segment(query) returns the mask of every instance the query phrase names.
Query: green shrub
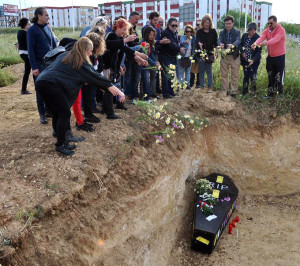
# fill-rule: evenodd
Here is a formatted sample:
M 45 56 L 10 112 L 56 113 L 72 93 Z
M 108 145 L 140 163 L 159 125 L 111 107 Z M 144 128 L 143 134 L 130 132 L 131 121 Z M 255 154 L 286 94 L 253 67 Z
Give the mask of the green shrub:
M 4 69 L 5 68 L 1 68 L 4 66 L 0 64 L 0 87 L 2 87 L 10 85 L 14 83 L 17 79 L 16 77 L 15 77 L 10 73 L 8 68 Z

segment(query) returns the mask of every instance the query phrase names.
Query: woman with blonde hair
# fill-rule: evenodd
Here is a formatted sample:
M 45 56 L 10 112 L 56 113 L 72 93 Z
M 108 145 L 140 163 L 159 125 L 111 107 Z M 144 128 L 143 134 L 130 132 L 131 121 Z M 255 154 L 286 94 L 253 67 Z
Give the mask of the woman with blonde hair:
M 218 38 L 217 33 L 213 26 L 212 17 L 208 14 L 202 18 L 201 24 L 201 28 L 197 32 L 196 37 L 196 41 L 197 49 L 200 49 L 201 51 L 196 58 L 198 62 L 199 66 L 200 87 L 203 88 L 205 87 L 205 80 L 204 75 L 207 74 L 208 83 L 207 87 L 211 90 L 213 86 L 213 78 L 212 65 L 215 59 L 214 49 L 217 47 L 217 42 Z M 216 59 L 218 55 L 216 52 Z M 200 56 L 201 52 L 203 56 Z
M 185 48 L 185 53 L 177 57 L 178 71 L 178 78 L 181 82 L 185 82 L 188 90 L 190 87 L 190 76 L 191 66 L 192 66 L 190 57 L 193 56 L 194 47 L 195 39 L 195 30 L 192 25 L 186 25 L 184 32 L 184 35 L 180 37 L 180 45 Z
M 125 101 L 125 95 L 108 80 L 95 71 L 89 58 L 92 54 L 93 48 L 93 44 L 91 40 L 85 37 L 81 37 L 75 44 L 70 52 L 59 55 L 58 58 L 39 75 L 36 81 L 36 88 L 51 111 L 53 115 L 52 126 L 57 135 L 56 150 L 57 151 L 65 155 L 72 155 L 76 146 L 70 146 L 68 142 L 65 139 L 66 132 L 70 126 L 70 107 L 73 103 L 78 95 L 79 91 L 83 84 L 87 82 L 105 91 L 110 91 L 115 96 L 120 95 L 120 101 Z

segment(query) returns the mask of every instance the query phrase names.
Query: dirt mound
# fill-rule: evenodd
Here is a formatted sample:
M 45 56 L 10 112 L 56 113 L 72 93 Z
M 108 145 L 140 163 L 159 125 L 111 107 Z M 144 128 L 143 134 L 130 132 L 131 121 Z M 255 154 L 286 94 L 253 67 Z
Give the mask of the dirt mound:
M 103 118 L 93 133 L 75 132 L 85 136 L 86 140 L 78 145 L 76 154 L 70 158 L 60 156 L 54 152 L 54 140 L 51 134 L 51 126 L 39 124 L 34 95 L 20 95 L 21 79 L 16 84 L 0 89 L 1 117 L 0 144 L 1 148 L 0 161 L 1 200 L 0 215 L 0 262 L 4 265 L 197 265 L 201 262 L 211 265 L 251 264 L 252 256 L 256 256 L 256 264 L 276 264 L 297 265 L 300 259 L 296 252 L 299 247 L 299 200 L 300 182 L 299 178 L 300 160 L 299 126 L 288 117 L 262 119 L 256 115 L 250 115 L 234 100 L 228 97 L 220 99 L 216 93 L 204 93 L 195 89 L 169 101 L 168 110 L 209 117 L 210 125 L 199 134 L 186 130 L 179 132 L 166 143 L 158 145 L 154 143 L 154 138 L 150 133 L 155 127 L 137 119 L 142 112 L 135 106 L 130 106 L 127 111 L 118 111 L 123 120 L 112 121 Z M 213 255 L 209 257 L 189 251 L 192 193 L 191 185 L 196 176 L 203 176 L 213 172 L 220 172 L 231 175 L 239 189 L 241 194 L 237 212 L 241 218 L 239 236 L 229 236 L 225 233 Z M 18 76 L 22 76 L 22 63 L 12 68 Z M 31 79 L 28 90 L 34 92 Z M 281 244 L 273 240 L 281 238 Z

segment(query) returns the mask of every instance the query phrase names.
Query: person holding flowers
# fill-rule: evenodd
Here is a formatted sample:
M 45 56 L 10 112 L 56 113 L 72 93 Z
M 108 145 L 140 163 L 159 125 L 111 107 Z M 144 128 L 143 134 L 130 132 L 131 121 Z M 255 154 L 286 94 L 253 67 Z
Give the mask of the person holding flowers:
M 159 48 L 159 52 L 161 60 L 161 63 L 163 67 L 162 76 L 162 90 L 164 98 L 171 98 L 175 96 L 175 94 L 170 81 L 167 74 L 168 72 L 168 68 L 170 65 L 174 65 L 176 69 L 177 62 L 176 58 L 179 53 L 184 54 L 185 52 L 184 47 L 181 47 L 178 37 L 178 31 L 177 33 L 178 25 L 178 20 L 172 16 L 168 21 L 168 25 L 166 29 L 162 32 L 161 39 L 165 38 L 170 40 L 171 42 L 167 44 L 161 44 Z
M 180 37 L 180 45 L 184 47 L 185 49 L 185 53 L 177 56 L 178 74 L 178 78 L 182 83 L 183 81 L 188 85 L 187 89 L 190 89 L 190 74 L 194 48 L 195 38 L 195 31 L 192 25 L 186 25 L 184 32 L 184 35 Z
M 155 71 L 161 66 L 155 56 L 155 44 L 156 30 L 151 26 L 147 26 L 144 30 L 143 34 L 144 38 L 143 42 L 141 42 L 142 51 L 148 56 L 148 62 L 151 67 L 152 68 L 142 68 L 141 73 L 141 81 L 144 94 L 145 92 L 144 99 L 144 100 L 151 101 L 150 95 L 156 95 L 155 86 L 151 86 L 151 92 L 150 89 L 150 82 L 153 82 L 153 85 L 157 84 L 156 83 L 155 74 L 152 78 L 152 80 L 150 80 L 150 71 L 155 67 Z
M 247 27 L 247 32 L 243 34 L 241 41 L 240 49 L 241 57 L 241 64 L 243 67 L 244 76 L 242 94 L 245 95 L 248 93 L 249 79 L 251 83 L 251 90 L 253 94 L 256 90 L 256 81 L 257 71 L 260 64 L 261 54 L 261 48 L 257 46 L 253 51 L 251 48 L 252 44 L 260 37 L 256 32 L 257 26 L 255 22 L 250 22 Z
M 235 99 L 238 92 L 238 83 L 240 64 L 240 59 L 239 48 L 241 40 L 240 39 L 240 31 L 234 28 L 234 18 L 229 15 L 224 20 L 225 25 L 225 29 L 221 31 L 219 36 L 218 43 L 220 50 L 222 50 L 222 57 L 220 62 L 222 82 L 222 88 L 224 96 L 229 92 L 229 69 L 231 69 L 231 90 L 230 95 Z
M 217 46 L 217 42 L 218 38 L 217 33 L 213 26 L 212 17 L 208 14 L 202 18 L 201 25 L 203 26 L 197 31 L 196 38 L 196 43 L 199 50 L 196 51 L 198 56 L 196 58 L 198 62 L 199 66 L 200 87 L 203 88 L 205 87 L 205 73 L 207 74 L 207 78 L 208 82 L 207 87 L 211 90 L 213 86 L 213 78 L 212 65 L 214 61 L 218 54 L 214 51 Z

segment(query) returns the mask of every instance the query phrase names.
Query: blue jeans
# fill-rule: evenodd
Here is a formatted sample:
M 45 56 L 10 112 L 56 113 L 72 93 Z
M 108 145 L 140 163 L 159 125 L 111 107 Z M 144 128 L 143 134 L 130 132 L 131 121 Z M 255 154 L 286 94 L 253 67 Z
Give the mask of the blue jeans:
M 40 115 L 45 115 L 45 113 L 47 109 L 46 105 L 44 101 L 38 92 L 37 90 L 36 93 L 36 99 L 38 111 Z M 40 74 L 45 68 L 45 66 L 43 62 L 37 62 L 39 71 L 40 71 Z M 33 75 L 34 82 L 35 84 L 35 82 L 37 78 L 37 77 Z
M 165 55 L 161 55 L 161 60 L 163 69 L 162 74 L 162 92 L 164 97 L 169 97 L 170 95 L 174 95 L 174 92 L 172 86 L 171 88 L 171 83 L 169 79 L 168 81 L 168 76 L 165 75 L 167 72 L 166 66 L 167 68 L 170 64 L 177 65 L 177 62 L 176 57 L 170 57 Z
M 138 93 L 138 85 L 140 81 L 141 73 L 141 69 L 137 63 L 129 60 L 125 60 L 125 65 L 126 69 L 124 77 L 124 82 L 123 87 L 124 85 L 124 91 L 125 95 L 130 97 L 133 98 L 138 98 L 139 94 Z
M 206 71 L 208 82 L 207 87 L 208 87 L 212 88 L 213 84 L 213 79 L 212 64 L 209 64 L 202 60 L 203 59 L 198 59 L 199 68 L 200 86 L 201 87 L 205 87 L 205 73 Z
M 186 83 L 189 87 L 190 85 L 190 76 L 191 66 L 187 68 L 183 68 L 181 65 L 181 59 L 178 59 L 177 62 L 178 78 L 181 82 L 186 81 Z
M 141 84 L 143 88 L 143 91 L 144 95 L 142 95 L 143 98 L 146 93 L 147 95 L 147 97 L 145 97 L 145 100 L 149 100 L 151 96 L 150 91 L 150 69 L 146 69 L 142 68 L 141 73 L 141 83 L 143 84 Z

